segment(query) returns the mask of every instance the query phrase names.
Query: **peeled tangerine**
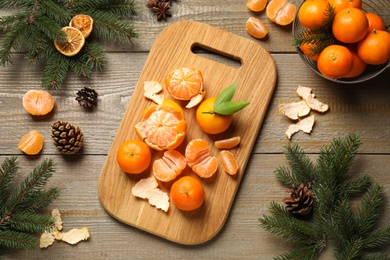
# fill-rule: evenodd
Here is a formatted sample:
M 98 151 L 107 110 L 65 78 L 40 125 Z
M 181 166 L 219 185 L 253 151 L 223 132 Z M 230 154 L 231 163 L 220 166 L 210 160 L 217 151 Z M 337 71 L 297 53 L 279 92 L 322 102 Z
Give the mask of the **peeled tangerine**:
M 290 24 L 293 20 L 295 16 L 296 12 L 296 6 L 291 3 L 290 3 L 286 0 L 274 0 L 270 1 L 266 9 L 266 14 L 269 19 L 277 24 L 282 25 L 286 25 Z
M 36 130 L 32 130 L 25 135 L 21 138 L 18 144 L 18 148 L 28 155 L 34 155 L 38 154 L 41 150 L 43 146 L 43 136 Z
M 182 142 L 184 140 L 187 128 L 187 124 L 184 118 L 184 113 L 180 105 L 173 101 L 165 98 L 161 105 L 157 105 L 153 104 L 146 108 L 142 114 L 142 120 L 136 124 L 135 129 L 138 137 L 146 143 L 152 148 L 159 151 L 174 149 L 179 146 Z
M 217 170 L 218 166 L 218 162 L 217 158 L 211 155 L 209 149 L 208 144 L 205 140 L 201 139 L 194 139 L 187 144 L 185 152 L 185 157 L 187 161 L 188 166 L 199 176 L 203 178 L 208 178 L 214 175 Z
M 267 0 L 248 0 L 247 2 L 247 6 L 250 10 L 255 12 L 259 12 L 265 9 L 266 6 L 268 2 Z
M 268 34 L 268 30 L 264 23 L 260 20 L 254 17 L 251 17 L 247 20 L 246 25 L 246 29 L 249 34 L 254 37 L 259 39 L 263 38 Z

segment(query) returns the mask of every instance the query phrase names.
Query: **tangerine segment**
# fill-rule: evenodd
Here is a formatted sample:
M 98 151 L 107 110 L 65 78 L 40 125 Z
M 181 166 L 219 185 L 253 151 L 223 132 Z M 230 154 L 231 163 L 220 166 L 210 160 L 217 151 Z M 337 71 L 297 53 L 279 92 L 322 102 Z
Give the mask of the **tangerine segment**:
M 120 145 L 117 151 L 117 161 L 121 169 L 125 172 L 131 174 L 138 174 L 144 171 L 149 167 L 151 160 L 151 152 L 147 144 L 139 140 L 132 139 L 124 142 Z
M 143 120 L 135 125 L 135 129 L 138 137 L 146 143 L 152 148 L 156 150 L 164 150 L 175 149 L 181 144 L 185 137 L 187 126 L 182 109 L 173 101 L 164 100 L 162 105 L 151 105 L 142 112 Z
M 65 33 L 66 37 L 65 41 L 60 41 L 57 39 L 54 40 L 54 44 L 58 51 L 66 56 L 74 56 L 80 52 L 80 51 L 83 47 L 85 43 L 85 39 L 81 31 L 73 27 L 69 26 L 65 27 L 64 26 L 61 30 Z
M 194 68 L 188 67 L 181 67 L 183 68 L 172 70 L 165 80 L 165 86 L 169 94 L 176 99 L 181 100 L 189 100 L 198 94 L 203 90 L 203 77 L 201 71 Z
M 201 139 L 194 139 L 189 142 L 186 147 L 185 153 L 185 157 L 187 161 L 188 166 L 199 176 L 203 178 L 208 178 L 214 175 L 217 170 L 218 166 L 218 162 L 216 157 L 211 156 L 210 153 L 208 144 L 205 140 Z
M 230 152 L 226 150 L 224 150 L 220 152 L 220 157 L 222 165 L 225 171 L 230 175 L 234 175 L 237 173 L 238 169 L 238 164 L 236 160 L 234 155 Z
M 18 144 L 18 148 L 28 155 L 34 155 L 38 154 L 41 150 L 43 146 L 43 136 L 36 130 L 32 130 L 29 132 L 21 138 Z
M 251 11 L 258 12 L 259 12 L 265 9 L 266 6 L 268 1 L 266 0 L 248 0 L 246 6 L 247 4 L 247 9 L 248 7 Z
M 218 140 L 214 142 L 215 146 L 220 149 L 231 149 L 237 146 L 240 142 L 240 136 L 236 136 L 226 139 Z
M 264 23 L 260 20 L 254 17 L 251 17 L 247 20 L 246 25 L 246 29 L 249 34 L 254 37 L 259 39 L 263 38 L 268 34 L 268 30 Z
M 157 179 L 161 181 L 166 182 L 170 181 L 176 178 L 185 168 L 187 164 L 186 165 L 186 160 L 184 156 L 179 152 L 175 150 L 169 150 L 164 152 L 164 154 L 162 158 L 154 161 L 153 166 L 153 171 L 154 175 Z
M 85 39 L 86 38 L 91 34 L 93 27 L 93 20 L 91 16 L 82 14 L 81 14 L 74 16 L 71 20 L 69 26 L 73 27 L 81 31 Z
M 55 102 L 53 96 L 49 93 L 45 91 L 41 90 L 29 90 L 23 97 L 23 106 L 28 113 L 32 115 L 39 116 L 45 115 L 52 111 L 54 107 Z
M 199 208 L 203 204 L 205 196 L 205 192 L 203 186 L 198 180 L 193 177 L 189 176 L 184 176 L 172 184 L 170 192 L 170 196 L 171 200 L 178 209 L 185 211 L 191 211 Z

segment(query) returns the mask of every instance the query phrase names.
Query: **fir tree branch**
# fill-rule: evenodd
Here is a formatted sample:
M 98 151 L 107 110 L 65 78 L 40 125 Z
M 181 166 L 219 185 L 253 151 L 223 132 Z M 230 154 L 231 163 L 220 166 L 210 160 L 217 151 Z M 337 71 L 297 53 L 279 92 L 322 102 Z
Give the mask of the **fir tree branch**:
M 365 255 L 360 259 L 365 260 L 390 260 L 390 256 L 388 254 L 384 253 L 370 253 Z
M 5 248 L 26 249 L 34 249 L 38 247 L 39 246 L 39 242 L 38 238 L 33 235 L 26 233 L 16 231 L 12 230 L 3 230 L 5 231 L 0 230 L 0 246 L 7 247 Z
M 44 0 L 46 1 L 41 1 L 39 2 L 40 12 L 52 20 L 61 25 L 68 25 L 70 20 L 71 20 L 72 16 L 66 9 L 62 8 L 57 4 L 50 0 Z
M 311 184 L 315 179 L 315 172 L 314 167 L 310 159 L 298 145 L 294 144 L 289 144 L 285 149 L 285 154 L 290 166 L 292 170 L 293 175 L 295 176 L 299 183 L 295 184 L 298 186 L 302 183 L 306 185 Z
M 310 260 L 314 259 L 319 255 L 319 251 L 318 248 L 311 246 L 303 246 L 296 249 L 294 249 L 287 253 L 276 257 L 273 259 L 278 260 Z
M 46 208 L 49 204 L 59 197 L 60 192 L 58 188 L 52 188 L 46 191 L 41 191 L 36 194 L 30 201 L 28 206 L 25 210 L 36 212 L 39 210 Z
M 21 7 L 25 7 L 29 5 L 31 5 L 31 0 L 2 0 L 0 3 L 0 8 L 8 8 Z
M 55 219 L 48 215 L 44 215 L 32 212 L 26 212 L 20 212 L 12 214 L 12 216 L 9 221 L 9 227 L 17 231 L 32 233 L 42 233 L 46 231 L 50 231 L 54 227 Z
M 283 186 L 288 187 L 294 187 L 292 186 L 298 187 L 300 184 L 300 182 L 294 174 L 286 167 L 278 167 L 274 173 L 276 178 Z
M 361 251 L 363 244 L 363 243 L 362 239 L 358 237 L 359 238 L 355 238 L 351 241 L 345 244 L 343 248 L 341 248 L 341 251 L 336 251 L 335 256 L 336 259 L 339 260 L 348 260 L 359 259 L 361 256 Z
M 6 158 L 1 165 L 0 172 L 0 216 L 4 214 L 4 210 L 5 202 L 9 195 L 10 189 L 9 190 L 9 185 L 15 175 L 15 174 L 19 168 L 18 162 L 17 161 L 17 157 L 13 157 L 9 158 Z
M 54 165 L 53 160 L 49 159 L 45 159 L 42 163 L 31 172 L 20 184 L 14 191 L 10 196 L 8 200 L 5 205 L 5 209 L 6 215 L 11 216 L 13 212 L 19 210 L 23 210 L 29 207 L 29 203 L 35 191 L 40 191 L 47 182 L 52 175 L 54 171 Z
M 386 245 L 390 243 L 390 226 L 386 226 L 384 227 L 380 227 L 374 230 L 364 239 L 364 243 L 363 244 L 365 249 L 375 249 Z
M 12 48 L 16 50 L 19 50 L 23 42 L 23 37 L 21 37 L 23 34 L 24 30 L 26 30 L 28 26 L 27 24 L 21 21 L 19 21 L 13 26 L 13 30 L 12 30 L 5 34 L 3 38 L 3 45 L 1 49 L 0 50 L 0 65 L 3 65 L 12 64 L 13 60 L 12 53 Z
M 369 188 L 365 194 L 359 207 L 356 218 L 356 222 L 358 226 L 357 234 L 363 237 L 367 237 L 370 232 L 374 227 L 378 219 L 379 215 L 379 211 L 380 207 L 383 202 L 383 187 L 377 184 Z
M 134 0 L 111 0 L 109 3 L 105 0 L 96 0 L 92 1 L 78 1 L 73 5 L 69 7 L 75 15 L 86 10 L 98 10 L 107 12 L 119 17 L 130 17 L 137 13 L 137 7 Z
M 53 52 L 47 61 L 44 71 L 42 79 L 42 87 L 46 89 L 47 89 L 56 88 L 54 89 L 60 88 L 61 85 L 65 79 L 67 74 L 70 67 L 70 61 L 64 56 L 57 52 Z
M 346 180 L 343 184 L 342 182 L 342 187 L 340 188 L 341 192 L 341 197 L 352 197 L 367 191 L 367 190 L 372 184 L 372 179 L 368 176 L 364 176 L 362 177 L 358 177 Z

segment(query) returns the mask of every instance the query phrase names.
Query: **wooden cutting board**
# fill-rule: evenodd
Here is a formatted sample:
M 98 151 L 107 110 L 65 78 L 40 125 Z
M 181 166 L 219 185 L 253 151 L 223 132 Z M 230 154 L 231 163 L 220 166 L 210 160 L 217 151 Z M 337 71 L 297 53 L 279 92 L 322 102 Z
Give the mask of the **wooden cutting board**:
M 228 216 L 241 180 L 245 173 L 245 169 L 272 96 L 276 84 L 277 74 L 275 63 L 269 53 L 255 40 L 250 40 L 202 23 L 193 21 L 181 21 L 173 24 L 164 29 L 157 38 L 150 52 L 105 162 L 102 168 L 98 184 L 98 192 L 102 206 L 113 217 L 122 222 L 164 238 L 181 244 L 194 245 L 208 241 L 220 231 Z M 214 145 L 215 140 L 236 136 L 241 136 L 241 144 L 232 150 L 239 164 L 239 171 L 236 176 L 231 176 L 224 172 L 221 165 L 215 175 L 209 179 L 200 179 L 188 168 L 179 176 L 190 175 L 198 178 L 205 188 L 205 202 L 199 209 L 189 212 L 179 211 L 171 202 L 169 211 L 165 212 L 152 206 L 145 200 L 136 198 L 131 194 L 131 190 L 137 181 L 152 175 L 152 167 L 138 175 L 130 175 L 123 172 L 119 167 L 116 160 L 116 153 L 120 144 L 126 140 L 137 138 L 134 129 L 135 124 L 140 121 L 142 111 L 152 102 L 143 97 L 143 85 L 145 81 L 156 80 L 162 83 L 170 71 L 185 66 L 190 66 L 198 69 L 203 73 L 206 98 L 216 95 L 235 81 L 239 82 L 233 101 L 250 101 L 249 105 L 234 115 L 233 123 L 225 133 L 217 135 L 208 135 L 201 131 L 196 122 L 195 117 L 196 108 L 185 109 L 186 120 L 188 125 L 186 139 L 181 146 L 177 149 L 184 154 L 185 146 L 191 139 L 202 138 L 208 141 L 211 154 L 219 158 L 219 151 Z M 197 54 L 193 52 L 194 47 L 199 47 L 238 61 L 239 66 L 231 66 L 211 59 L 207 56 Z M 160 183 L 160 188 L 168 193 L 171 183 Z M 162 152 L 153 151 L 153 159 L 161 157 Z

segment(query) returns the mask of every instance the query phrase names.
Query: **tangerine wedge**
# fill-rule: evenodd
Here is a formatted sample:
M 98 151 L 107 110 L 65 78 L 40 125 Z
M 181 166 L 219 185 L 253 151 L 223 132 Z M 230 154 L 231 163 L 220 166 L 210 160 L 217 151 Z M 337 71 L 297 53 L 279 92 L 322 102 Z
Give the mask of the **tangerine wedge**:
M 18 144 L 18 148 L 25 153 L 29 155 L 35 155 L 39 153 L 42 149 L 43 145 L 43 136 L 36 130 L 32 130 L 29 132 L 21 138 Z
M 231 149 L 237 146 L 240 142 L 240 136 L 236 136 L 229 138 L 215 141 L 214 143 L 217 148 L 222 149 Z
M 186 160 L 184 156 L 179 152 L 175 150 L 169 150 L 164 152 L 164 154 L 162 158 L 154 161 L 153 166 L 153 173 L 156 179 L 161 181 L 163 182 L 167 182 L 172 180 L 176 178 L 185 168 L 187 164 L 186 165 Z
M 23 106 L 28 113 L 35 116 L 42 116 L 47 114 L 53 110 L 55 102 L 53 96 L 49 93 L 45 91 L 41 90 L 29 90 L 23 97 Z
M 187 161 L 188 166 L 199 176 L 203 178 L 209 178 L 214 175 L 218 168 L 218 162 L 217 158 L 210 155 L 209 147 L 207 142 L 202 139 L 194 139 L 189 142 L 186 147 L 185 153 L 185 157 Z
M 238 165 L 237 161 L 232 153 L 226 150 L 222 150 L 220 153 L 220 157 L 223 168 L 229 175 L 234 175 L 237 173 L 238 169 Z
M 182 108 L 175 102 L 166 98 L 161 105 L 151 105 L 144 110 L 142 114 L 142 120 L 134 126 L 138 137 L 146 143 L 152 148 L 156 150 L 169 150 L 177 148 L 182 142 L 184 140 L 187 128 L 187 124 L 184 118 L 184 114 Z
M 203 88 L 203 77 L 201 71 L 197 69 L 190 67 L 181 67 L 183 68 L 176 69 L 170 72 L 168 76 L 165 80 L 165 86 L 169 94 L 174 98 L 178 100 L 190 100 L 197 95 L 202 92 Z

